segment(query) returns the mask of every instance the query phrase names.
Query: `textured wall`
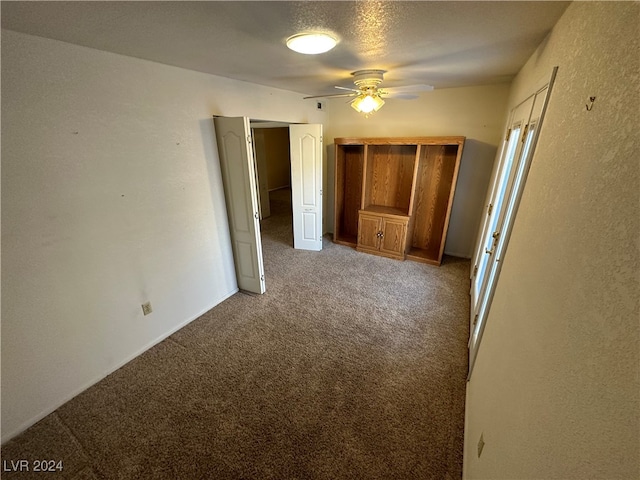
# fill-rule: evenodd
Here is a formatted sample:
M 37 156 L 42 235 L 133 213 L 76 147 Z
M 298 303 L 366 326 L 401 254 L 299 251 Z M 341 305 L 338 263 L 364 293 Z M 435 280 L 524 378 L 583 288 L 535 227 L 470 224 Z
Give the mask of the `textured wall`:
M 540 79 L 549 75 L 554 64 L 560 67 L 520 207 L 471 381 L 468 385 L 465 449 L 465 478 L 494 479 L 555 478 L 640 479 L 640 335 L 640 213 L 639 44 L 640 4 L 579 2 L 573 3 L 515 80 L 509 104 L 513 106 L 523 99 Z M 482 432 L 486 444 L 480 459 L 477 454 L 477 442 Z M 597 97 L 592 112 L 584 109 L 590 95 Z
M 236 283 L 212 119 L 215 114 L 297 122 L 322 122 L 324 114 L 296 94 L 2 30 L 2 435 L 8 438 L 235 291 Z M 154 312 L 143 318 L 140 304 L 151 300 Z
M 378 137 L 459 135 L 467 137 L 462 157 L 458 181 L 444 253 L 464 257 L 471 257 L 473 247 L 484 205 L 486 190 L 492 170 L 497 147 L 500 142 L 510 87 L 506 84 L 445 89 L 424 93 L 414 100 L 389 99 L 380 111 L 368 118 L 354 111 L 343 98 L 328 101 L 328 119 L 325 131 L 325 145 L 333 144 L 334 137 Z M 329 196 L 325 196 L 326 208 L 326 228 L 333 229 L 333 158 L 328 162 L 327 183 Z

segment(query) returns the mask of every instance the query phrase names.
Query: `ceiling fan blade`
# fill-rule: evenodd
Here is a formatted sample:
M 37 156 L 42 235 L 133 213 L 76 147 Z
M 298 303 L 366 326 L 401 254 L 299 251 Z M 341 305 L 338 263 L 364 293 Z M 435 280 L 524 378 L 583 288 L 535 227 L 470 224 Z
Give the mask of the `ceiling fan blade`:
M 335 94 L 325 95 L 309 96 L 303 97 L 303 99 L 324 98 L 330 98 L 347 97 L 351 97 L 356 96 L 356 93 L 347 93 L 343 94 Z
M 338 86 L 335 86 L 335 88 L 343 90 L 351 91 L 353 92 L 360 93 L 360 90 Z
M 386 93 L 392 94 L 399 93 L 419 92 L 426 91 L 431 91 L 435 88 L 433 86 L 421 84 L 422 85 L 409 85 L 394 87 L 388 87 L 390 88 L 384 87 L 380 89 Z
M 413 93 L 388 93 L 384 92 L 386 93 L 381 93 L 382 97 L 385 98 L 402 99 L 407 100 L 414 99 L 418 98 L 418 95 Z

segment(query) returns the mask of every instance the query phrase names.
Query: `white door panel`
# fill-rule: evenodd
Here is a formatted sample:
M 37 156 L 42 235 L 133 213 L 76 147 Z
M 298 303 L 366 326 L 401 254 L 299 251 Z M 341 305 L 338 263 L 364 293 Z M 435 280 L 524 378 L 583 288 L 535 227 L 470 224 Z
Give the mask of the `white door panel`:
M 264 270 L 261 245 L 256 178 L 248 118 L 242 117 L 233 118 L 217 117 L 214 121 L 229 220 L 232 245 L 238 287 L 242 290 L 260 294 L 265 292 Z
M 322 126 L 313 124 L 302 124 L 300 125 L 290 125 L 291 177 L 294 244 L 293 248 L 318 251 L 322 249 Z
M 305 212 L 302 214 L 303 222 L 303 233 L 304 231 L 303 240 L 306 241 L 314 241 L 317 237 L 316 221 L 317 215 L 312 212 Z

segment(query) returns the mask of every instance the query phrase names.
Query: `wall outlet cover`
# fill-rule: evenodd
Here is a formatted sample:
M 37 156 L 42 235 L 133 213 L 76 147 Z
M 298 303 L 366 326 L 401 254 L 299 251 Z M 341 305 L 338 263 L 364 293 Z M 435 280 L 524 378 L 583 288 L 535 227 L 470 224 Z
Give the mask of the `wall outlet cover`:
M 153 312 L 150 302 L 146 302 L 141 305 L 143 313 L 145 316 Z
M 477 449 L 478 454 L 478 458 L 480 458 L 483 448 L 485 444 L 483 437 L 483 435 L 482 433 L 478 442 Z

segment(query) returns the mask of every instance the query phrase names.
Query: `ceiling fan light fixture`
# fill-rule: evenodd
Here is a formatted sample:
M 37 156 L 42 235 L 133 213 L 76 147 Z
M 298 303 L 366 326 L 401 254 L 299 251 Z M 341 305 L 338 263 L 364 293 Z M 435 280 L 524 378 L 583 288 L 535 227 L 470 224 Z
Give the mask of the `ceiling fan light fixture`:
M 360 113 L 368 114 L 373 113 L 379 110 L 384 104 L 384 100 L 378 95 L 365 94 L 367 95 L 361 95 L 357 97 L 351 102 L 351 106 Z
M 286 42 L 287 47 L 292 50 L 299 53 L 312 55 L 324 53 L 334 48 L 337 43 L 336 39 L 329 35 L 324 33 L 308 33 L 304 34 L 299 34 L 289 37 Z

